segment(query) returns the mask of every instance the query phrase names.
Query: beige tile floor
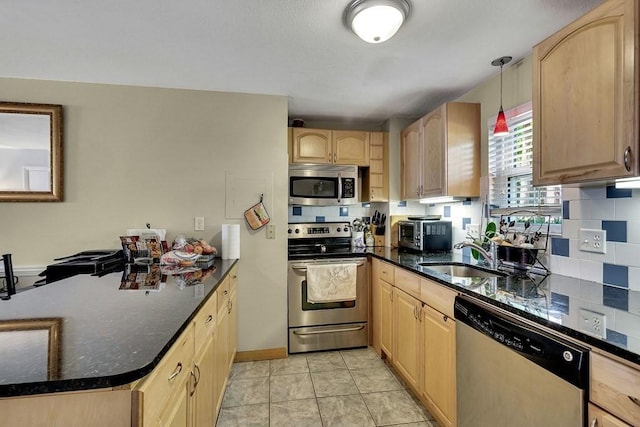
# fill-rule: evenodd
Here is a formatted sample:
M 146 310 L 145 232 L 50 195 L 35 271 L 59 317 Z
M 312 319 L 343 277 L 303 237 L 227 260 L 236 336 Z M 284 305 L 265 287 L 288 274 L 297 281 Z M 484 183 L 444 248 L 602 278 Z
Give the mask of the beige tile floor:
M 438 427 L 438 424 L 393 372 L 377 355 L 371 348 L 292 355 L 285 359 L 266 361 L 234 363 L 216 425 L 220 427 L 239 426 L 269 426 L 273 427 L 288 426 L 348 427 L 367 426 Z

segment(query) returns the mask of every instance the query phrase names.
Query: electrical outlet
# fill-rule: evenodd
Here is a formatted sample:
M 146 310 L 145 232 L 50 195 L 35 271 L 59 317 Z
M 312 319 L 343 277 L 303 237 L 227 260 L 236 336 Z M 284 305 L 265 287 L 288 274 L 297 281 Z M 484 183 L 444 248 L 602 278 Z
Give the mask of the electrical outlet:
M 592 311 L 587 309 L 581 308 L 579 311 L 579 315 L 581 330 L 582 330 L 603 339 L 606 339 L 606 318 L 605 314 L 600 313 Z
M 266 233 L 267 239 L 275 239 L 276 227 L 276 226 L 272 224 L 268 224 L 266 227 Z
M 205 229 L 205 218 L 203 217 L 195 217 L 194 220 L 194 231 L 204 231 Z
M 579 235 L 580 241 L 580 245 L 579 247 L 580 251 L 591 252 L 603 254 L 607 253 L 606 252 L 606 230 L 586 229 L 580 229 Z
M 479 239 L 480 237 L 480 233 L 479 228 L 480 228 L 479 224 L 467 224 L 466 229 L 467 232 L 470 237 L 474 239 Z

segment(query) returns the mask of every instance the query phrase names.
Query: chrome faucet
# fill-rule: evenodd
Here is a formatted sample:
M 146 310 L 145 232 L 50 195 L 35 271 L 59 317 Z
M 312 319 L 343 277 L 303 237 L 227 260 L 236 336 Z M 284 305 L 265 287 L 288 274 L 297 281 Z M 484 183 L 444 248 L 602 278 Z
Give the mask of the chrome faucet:
M 487 265 L 492 269 L 497 269 L 499 262 L 497 252 L 497 245 L 495 241 L 490 241 L 490 247 L 489 252 L 479 245 L 471 241 L 463 241 L 454 245 L 454 249 L 461 249 L 465 247 L 469 247 L 474 249 L 480 253 L 483 257 Z

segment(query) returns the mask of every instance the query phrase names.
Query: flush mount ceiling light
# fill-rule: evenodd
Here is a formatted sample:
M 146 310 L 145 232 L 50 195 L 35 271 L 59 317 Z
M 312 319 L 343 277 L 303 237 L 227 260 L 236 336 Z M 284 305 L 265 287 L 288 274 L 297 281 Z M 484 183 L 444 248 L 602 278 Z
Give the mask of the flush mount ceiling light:
M 344 24 L 363 40 L 370 43 L 381 43 L 391 38 L 399 29 L 409 14 L 410 10 L 410 3 L 406 0 L 354 0 L 348 6 L 345 11 L 344 18 Z
M 508 63 L 512 60 L 512 56 L 504 56 L 494 60 L 491 63 L 492 66 L 500 66 L 500 107 L 495 126 L 493 136 L 505 136 L 509 134 L 508 127 L 502 104 L 502 91 L 503 93 L 502 74 L 503 66 Z

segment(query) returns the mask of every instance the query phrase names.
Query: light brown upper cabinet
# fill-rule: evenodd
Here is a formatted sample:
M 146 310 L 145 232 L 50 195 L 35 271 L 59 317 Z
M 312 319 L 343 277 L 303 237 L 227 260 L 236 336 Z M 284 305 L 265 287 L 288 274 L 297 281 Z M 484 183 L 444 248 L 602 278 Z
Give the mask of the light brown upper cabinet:
M 388 159 L 388 133 L 384 132 L 370 132 L 369 168 L 364 170 L 362 178 L 362 183 L 361 200 L 372 202 L 384 202 L 389 200 L 389 182 Z
M 404 200 L 443 196 L 466 197 L 478 197 L 480 190 L 480 104 L 454 102 L 445 104 L 426 115 L 403 130 L 401 140 L 402 196 Z
M 291 135 L 291 163 L 317 163 L 322 164 L 326 163 L 356 165 L 361 166 L 369 166 L 369 132 L 363 131 L 346 131 L 300 128 L 292 128 Z
M 533 179 L 535 185 L 574 183 L 638 175 L 638 67 L 634 66 L 638 47 L 638 19 L 637 0 L 609 0 L 540 43 L 533 50 L 534 75 L 533 88 L 533 155 Z

